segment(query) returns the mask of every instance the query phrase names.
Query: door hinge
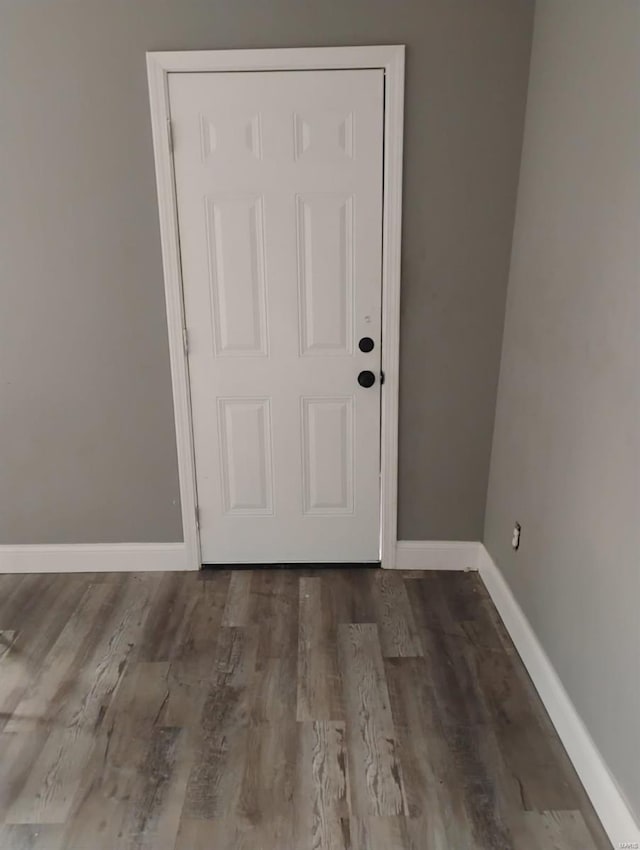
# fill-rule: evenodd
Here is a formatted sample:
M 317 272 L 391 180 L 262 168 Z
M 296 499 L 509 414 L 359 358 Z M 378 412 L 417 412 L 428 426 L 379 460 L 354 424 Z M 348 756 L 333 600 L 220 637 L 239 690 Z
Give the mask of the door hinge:
M 199 531 L 200 527 L 200 511 L 198 506 L 196 506 L 195 511 L 195 517 L 196 527 Z
M 170 119 L 167 119 L 167 132 L 169 149 L 172 154 L 174 151 L 174 136 L 172 127 L 172 123 Z
M 380 383 L 382 386 L 385 382 L 385 374 L 382 370 L 380 373 Z
M 189 336 L 187 328 L 183 327 L 182 331 L 183 337 L 183 346 L 185 355 L 188 355 L 189 351 Z

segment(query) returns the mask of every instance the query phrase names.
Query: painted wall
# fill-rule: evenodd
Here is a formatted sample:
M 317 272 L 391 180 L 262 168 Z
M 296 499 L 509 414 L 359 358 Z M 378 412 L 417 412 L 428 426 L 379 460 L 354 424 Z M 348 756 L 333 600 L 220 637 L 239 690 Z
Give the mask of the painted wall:
M 640 821 L 640 617 L 640 183 L 640 4 L 631 0 L 537 0 L 532 63 L 488 499 L 485 542 L 533 626 L 590 733 Z M 509 548 L 513 521 L 522 523 L 522 543 L 517 554 Z
M 530 51 L 533 0 L 232 0 L 2 0 L 0 11 L 0 431 L 0 544 L 178 540 L 181 532 L 160 249 L 144 56 L 146 50 L 386 43 L 407 43 L 408 57 L 402 311 L 399 531 L 402 538 L 479 539 L 482 529 Z

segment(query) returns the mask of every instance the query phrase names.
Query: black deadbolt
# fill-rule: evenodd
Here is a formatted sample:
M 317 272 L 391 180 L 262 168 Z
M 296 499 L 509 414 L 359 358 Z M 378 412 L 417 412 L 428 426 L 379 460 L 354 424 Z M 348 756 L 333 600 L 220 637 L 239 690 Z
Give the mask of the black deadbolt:
M 361 352 L 367 353 L 372 351 L 374 347 L 374 341 L 369 337 L 365 336 L 359 340 L 359 348 Z
M 360 372 L 357 379 L 360 386 L 366 388 L 370 388 L 375 382 L 375 377 L 374 372 L 367 370 Z

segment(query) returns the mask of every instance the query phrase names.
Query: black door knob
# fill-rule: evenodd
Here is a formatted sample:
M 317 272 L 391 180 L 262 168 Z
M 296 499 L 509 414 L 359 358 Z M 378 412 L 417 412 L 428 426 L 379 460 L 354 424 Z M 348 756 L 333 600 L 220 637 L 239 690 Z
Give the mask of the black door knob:
M 368 353 L 372 351 L 374 347 L 374 341 L 369 337 L 365 336 L 358 341 L 359 348 L 361 352 Z
M 359 373 L 357 378 L 359 385 L 365 388 L 370 388 L 375 382 L 375 376 L 373 372 L 368 370 L 364 370 Z

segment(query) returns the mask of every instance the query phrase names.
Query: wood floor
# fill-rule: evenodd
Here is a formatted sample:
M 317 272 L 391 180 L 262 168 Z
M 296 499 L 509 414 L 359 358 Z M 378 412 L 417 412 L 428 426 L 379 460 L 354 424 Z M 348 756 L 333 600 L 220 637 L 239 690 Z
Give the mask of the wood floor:
M 476 573 L 409 573 L 363 570 L 292 570 L 146 574 L 0 576 L 0 849 L 11 850 L 454 850 L 600 850 L 610 847 Z

